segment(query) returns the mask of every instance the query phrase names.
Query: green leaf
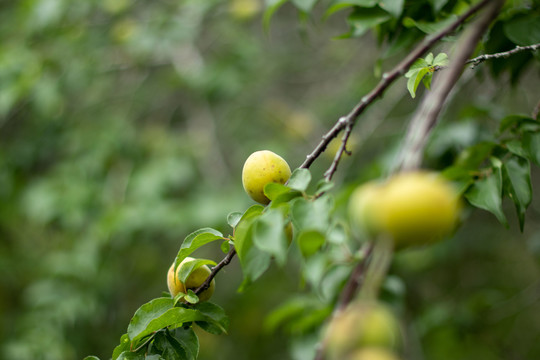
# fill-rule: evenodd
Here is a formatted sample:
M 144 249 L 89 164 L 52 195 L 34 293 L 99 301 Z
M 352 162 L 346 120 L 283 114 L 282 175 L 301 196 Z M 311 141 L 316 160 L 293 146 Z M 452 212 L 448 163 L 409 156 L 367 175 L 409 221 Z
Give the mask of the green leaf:
M 417 28 L 423 32 L 427 34 L 432 34 L 436 33 L 445 28 L 452 23 L 457 19 L 457 15 L 452 15 L 447 18 L 443 20 L 435 22 L 417 21 L 411 18 L 404 18 L 404 25 L 408 27 L 412 27 L 413 26 Z
M 347 19 L 347 21 L 352 30 L 351 31 L 351 35 L 355 37 L 359 37 L 366 33 L 370 29 L 380 24 L 385 22 L 391 18 L 391 15 L 387 12 L 377 7 L 372 8 L 358 8 L 352 13 L 351 13 Z
M 226 240 L 225 242 L 224 240 L 220 246 L 221 251 L 226 254 L 230 251 L 230 248 L 231 244 L 230 240 Z
M 537 14 L 533 13 L 528 16 L 516 18 L 504 24 L 504 33 L 510 40 L 516 44 L 523 46 L 532 45 L 540 42 L 540 22 Z
M 199 297 L 190 289 L 188 289 L 188 291 L 186 295 L 184 296 L 185 300 L 191 304 L 195 304 L 199 302 Z
M 508 223 L 504 214 L 502 207 L 502 179 L 501 168 L 497 166 L 492 167 L 493 173 L 484 177 L 476 182 L 474 184 L 465 194 L 465 196 L 470 203 L 474 206 L 488 211 L 494 214 L 497 218 L 504 226 L 508 227 Z
M 94 356 L 87 356 L 82 360 L 100 360 L 98 357 Z
M 430 0 L 430 2 L 434 11 L 435 14 L 439 13 L 439 12 L 448 2 L 448 0 Z
M 381 0 L 383 1 L 379 1 L 379 6 L 383 9 L 390 13 L 393 17 L 398 18 L 400 17 L 403 11 L 404 5 L 404 0 Z
M 365 7 L 370 8 L 376 6 L 380 0 L 338 0 L 333 2 L 333 4 L 329 7 L 325 13 L 324 18 L 326 18 L 338 11 L 355 6 Z
M 183 347 L 175 338 L 168 334 L 161 331 L 156 333 L 153 343 L 152 349 L 152 353 L 161 355 L 165 359 L 195 359 L 189 356 L 185 349 Z
M 177 255 L 175 262 L 175 268 L 188 256 L 193 252 L 202 246 L 214 241 L 218 240 L 223 239 L 222 233 L 214 229 L 210 228 L 202 228 L 192 233 L 185 238 L 183 243 Z
M 330 221 L 330 213 L 333 209 L 334 203 L 333 198 L 328 195 L 324 195 L 313 201 L 302 198 L 299 198 L 294 201 L 292 205 L 291 212 L 292 220 L 296 228 L 300 230 L 318 230 L 324 233 L 327 231 Z
M 145 304 L 140 307 L 135 313 L 129 324 L 128 329 L 128 335 L 132 342 L 136 340 L 137 336 L 144 332 L 150 322 L 159 317 L 165 313 L 173 307 L 173 299 L 169 298 L 156 298 Z
M 327 234 L 327 238 L 330 243 L 338 245 L 341 245 L 346 243 L 348 239 L 348 235 L 346 229 L 344 225 L 340 223 L 337 223 L 332 225 Z
M 285 264 L 287 254 L 288 246 L 284 229 L 285 223 L 281 211 L 274 209 L 270 209 L 263 214 L 254 222 L 253 236 L 254 244 L 261 250 L 274 256 L 278 264 L 281 265 Z
M 142 306 L 138 309 L 128 325 L 128 335 L 133 343 L 161 329 L 169 326 L 181 324 L 194 321 L 205 321 L 209 320 L 201 313 L 193 309 L 188 309 L 181 307 L 173 307 L 173 299 L 167 298 L 157 298 Z
M 501 120 L 499 127 L 499 133 L 503 133 L 508 130 L 508 131 L 516 133 L 522 128 L 528 125 L 532 126 L 534 130 L 540 130 L 540 122 L 537 121 L 526 115 L 514 114 L 516 115 L 511 115 L 507 116 Z
M 282 184 L 276 183 L 269 183 L 265 185 L 264 190 L 264 194 L 272 201 L 276 199 L 278 197 L 283 194 L 289 193 L 291 191 L 289 187 Z
M 334 187 L 334 183 L 332 182 L 327 181 L 326 179 L 322 179 L 317 183 L 316 190 L 316 195 L 319 195 L 324 193 L 330 190 Z
M 449 59 L 447 54 L 445 53 L 439 53 L 435 58 L 432 63 L 432 65 L 437 66 L 444 67 L 449 65 Z
M 243 214 L 240 212 L 232 212 L 228 214 L 227 219 L 227 223 L 234 229 L 240 220 Z
M 270 264 L 270 255 L 262 251 L 255 246 L 254 247 L 253 234 L 253 224 L 262 213 L 265 208 L 259 205 L 254 205 L 246 211 L 236 228 L 235 235 L 235 245 L 238 255 L 244 276 L 244 280 L 240 287 L 239 291 L 241 291 L 247 287 L 250 283 L 262 275 L 268 268 Z
M 535 163 L 540 166 L 540 133 L 528 133 L 523 134 L 523 147 L 525 151 L 528 155 L 528 158 L 532 160 Z
M 268 31 L 270 26 L 270 22 L 275 12 L 282 6 L 290 0 L 267 0 L 265 2 L 266 4 L 266 8 L 263 15 L 263 26 L 266 32 L 267 31 Z
M 195 260 L 188 261 L 183 264 L 179 272 L 179 279 L 182 283 L 186 283 L 187 279 L 192 272 L 198 268 L 202 266 L 209 265 L 215 266 L 217 264 L 214 261 L 205 259 L 193 259 Z
M 503 170 L 505 183 L 505 187 L 509 196 L 515 204 L 520 226 L 520 230 L 523 231 L 524 226 L 525 214 L 527 208 L 530 204 L 532 200 L 532 188 L 530 174 L 530 166 L 528 161 L 522 158 L 514 156 L 505 162 L 503 166 Z
M 326 240 L 324 234 L 317 230 L 305 230 L 300 232 L 297 238 L 298 245 L 300 249 L 302 254 L 305 258 L 309 257 L 317 252 L 324 244 Z
M 114 348 L 112 356 L 112 360 L 116 360 L 122 352 L 126 351 L 131 349 L 130 348 L 131 342 L 130 342 L 128 334 L 125 334 L 121 336 L 120 340 L 120 344 Z
M 417 88 L 420 83 L 425 75 L 429 72 L 429 70 L 426 66 L 426 68 L 418 69 L 411 72 L 411 71 L 406 74 L 410 75 L 409 79 L 407 83 L 407 88 L 412 98 L 415 98 Z
M 144 356 L 146 355 L 140 353 L 136 353 L 129 351 L 124 351 L 118 356 L 117 360 L 146 360 L 149 358 Z
M 468 148 L 461 152 L 456 161 L 455 165 L 462 168 L 472 170 L 477 170 L 489 157 L 495 148 L 496 144 L 491 142 L 483 142 L 472 146 Z
M 198 358 L 199 350 L 199 341 L 197 336 L 195 332 L 191 326 L 186 328 L 182 327 L 177 328 L 170 331 L 171 336 L 182 346 L 186 353 L 186 360 L 195 360 Z
M 304 297 L 295 297 L 288 300 L 270 313 L 266 318 L 263 327 L 266 332 L 273 332 L 288 323 L 295 321 L 316 305 L 320 306 L 320 302 L 311 297 L 302 296 Z
M 298 9 L 303 11 L 307 13 L 311 12 L 311 11 L 318 0 L 291 0 L 291 1 Z
M 311 181 L 311 172 L 307 169 L 299 168 L 294 170 L 290 178 L 287 183 L 288 187 L 294 190 L 305 192 L 306 191 Z
M 433 72 L 429 71 L 428 71 L 426 75 L 422 78 L 422 82 L 427 89 L 430 90 L 431 83 L 433 74 Z
M 217 335 L 226 334 L 230 323 L 228 316 L 226 314 L 224 309 L 217 305 L 213 303 L 209 302 L 203 302 L 195 305 L 192 307 L 202 314 L 211 321 L 196 321 L 197 325 L 207 332 Z

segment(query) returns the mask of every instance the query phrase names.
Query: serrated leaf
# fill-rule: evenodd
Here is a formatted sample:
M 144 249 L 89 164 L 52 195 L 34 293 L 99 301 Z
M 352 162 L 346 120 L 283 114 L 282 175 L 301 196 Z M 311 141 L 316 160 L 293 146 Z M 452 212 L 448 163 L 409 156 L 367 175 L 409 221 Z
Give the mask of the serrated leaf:
M 282 266 L 285 262 L 287 254 L 288 246 L 284 229 L 285 223 L 281 211 L 274 209 L 270 209 L 262 214 L 254 223 L 253 235 L 254 243 L 259 249 L 275 257 L 278 264 Z
M 392 15 L 393 17 L 398 18 L 400 17 L 403 11 L 404 5 L 404 0 L 381 0 L 383 1 L 379 1 L 379 6 L 386 11 Z
M 504 163 L 503 167 L 505 188 L 509 196 L 515 204 L 520 226 L 520 230 L 523 231 L 524 226 L 525 214 L 527 208 L 530 204 L 532 200 L 532 188 L 530 174 L 530 166 L 528 161 L 522 158 L 516 157 L 512 157 Z
M 198 326 L 207 332 L 217 335 L 226 334 L 230 323 L 228 316 L 226 314 L 224 309 L 217 305 L 213 303 L 209 302 L 203 302 L 195 305 L 192 307 L 204 315 L 207 318 L 212 320 L 210 321 L 196 322 Z
M 377 7 L 371 8 L 358 8 L 349 15 L 347 19 L 347 22 L 351 28 L 351 35 L 355 37 L 360 37 L 372 28 L 389 20 L 392 16 L 387 12 Z
M 188 235 L 184 240 L 182 244 L 175 260 L 175 268 L 188 256 L 193 252 L 202 246 L 217 240 L 223 239 L 222 233 L 214 229 L 210 228 L 202 228 Z
M 138 309 L 129 324 L 127 333 L 133 343 L 163 328 L 188 322 L 199 321 L 208 321 L 209 319 L 201 313 L 193 309 L 188 309 L 181 307 L 173 307 L 173 299 L 167 298 L 157 298 L 142 306 Z
M 319 251 L 319 250 L 324 244 L 326 240 L 324 234 L 317 230 L 305 230 L 300 232 L 297 238 L 297 242 L 299 247 L 302 254 L 305 258 L 309 257 Z
M 227 223 L 234 229 L 240 220 L 243 214 L 240 212 L 232 212 L 228 214 L 227 219 Z
M 434 56 L 433 53 L 430 52 L 425 58 L 425 60 L 428 65 L 432 65 L 433 63 Z
M 473 185 L 465 194 L 466 199 L 474 206 L 488 211 L 494 214 L 497 218 L 504 226 L 508 227 L 508 223 L 504 214 L 502 207 L 502 176 L 500 168 L 496 167 L 492 167 L 493 173 L 488 175 L 477 181 Z
M 121 336 L 120 340 L 120 344 L 114 348 L 112 356 L 112 360 L 116 360 L 122 352 L 126 351 L 131 349 L 130 348 L 131 342 L 130 342 L 128 334 L 125 334 Z
M 305 192 L 311 181 L 311 174 L 309 170 L 302 168 L 298 168 L 293 171 L 290 178 L 287 183 L 288 187 L 294 190 Z
M 198 268 L 202 266 L 209 265 L 215 266 L 216 262 L 211 260 L 203 259 L 193 259 L 195 260 L 188 261 L 183 264 L 180 270 L 178 275 L 180 281 L 185 284 L 189 275 Z

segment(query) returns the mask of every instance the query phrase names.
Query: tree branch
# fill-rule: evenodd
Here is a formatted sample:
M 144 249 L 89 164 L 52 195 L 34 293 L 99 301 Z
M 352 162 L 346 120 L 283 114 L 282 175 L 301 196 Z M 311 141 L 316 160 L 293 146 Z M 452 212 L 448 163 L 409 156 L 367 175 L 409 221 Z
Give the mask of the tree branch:
M 309 168 L 318 157 L 324 152 L 331 140 L 335 138 L 340 132 L 348 126 L 353 127 L 357 119 L 370 104 L 383 95 L 384 91 L 401 75 L 413 64 L 415 60 L 423 54 L 444 37 L 455 30 L 471 16 L 492 1 L 490 0 L 482 0 L 471 7 L 450 25 L 433 35 L 428 36 L 397 65 L 390 71 L 383 74 L 381 79 L 374 89 L 360 100 L 347 116 L 341 117 L 327 133 L 323 135 L 322 139 L 312 152 L 307 156 L 305 160 L 300 166 L 300 168 Z M 336 169 L 346 147 L 345 143 L 338 151 L 330 168 L 325 175 L 326 178 L 331 178 Z
M 513 49 L 508 51 L 498 53 L 481 55 L 477 57 L 467 60 L 465 64 L 473 64 L 473 68 L 485 61 L 488 60 L 501 58 L 505 58 L 518 53 L 525 51 L 535 51 L 540 49 L 540 43 L 526 46 L 517 46 Z
M 233 246 L 225 257 L 215 266 L 212 268 L 211 272 L 207 278 L 194 292 L 197 295 L 209 288 L 211 282 L 220 270 L 231 262 L 231 261 L 236 254 L 236 250 Z
M 475 49 L 477 44 L 491 23 L 497 16 L 504 0 L 494 0 L 478 20 L 467 31 L 462 37 L 456 47 L 457 51 L 447 71 L 442 74 L 440 78 L 436 81 L 432 91 L 425 96 L 418 110 L 410 123 L 400 155 L 395 170 L 405 171 L 417 168 L 421 165 L 423 151 L 432 130 L 437 122 L 444 103 L 450 92 L 460 77 L 466 62 Z

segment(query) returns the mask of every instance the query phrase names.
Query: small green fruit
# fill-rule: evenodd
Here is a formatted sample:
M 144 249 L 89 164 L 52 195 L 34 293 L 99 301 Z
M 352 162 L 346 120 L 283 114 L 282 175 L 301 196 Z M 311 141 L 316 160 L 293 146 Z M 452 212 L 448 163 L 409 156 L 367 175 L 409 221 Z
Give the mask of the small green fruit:
M 383 188 L 381 184 L 376 182 L 368 182 L 357 187 L 350 196 L 348 211 L 352 226 L 359 231 L 365 236 L 374 238 L 379 230 L 379 226 L 377 224 L 376 208 L 381 195 Z
M 348 308 L 334 318 L 329 326 L 326 340 L 327 344 L 328 354 L 331 359 L 341 359 L 347 354 L 356 349 L 364 347 L 371 347 L 394 348 L 398 347 L 401 342 L 401 336 L 399 324 L 395 317 L 388 308 L 381 304 L 373 302 L 358 302 L 350 304 Z
M 377 206 L 377 221 L 382 231 L 390 235 L 393 239 L 397 249 L 406 247 L 433 243 L 441 240 L 452 232 L 457 223 L 460 211 L 460 203 L 458 194 L 450 183 L 435 173 L 425 172 L 401 173 L 391 178 L 385 186 Z
M 199 267 L 192 272 L 186 280 L 185 284 L 180 281 L 179 276 L 182 266 L 194 260 L 192 257 L 187 257 L 178 265 L 176 273 L 174 273 L 174 261 L 169 269 L 167 277 L 167 283 L 169 291 L 174 298 L 179 292 L 185 293 L 189 290 L 195 291 L 207 279 L 211 272 L 208 266 L 204 265 Z M 215 281 L 214 279 L 210 282 L 210 286 L 204 291 L 199 294 L 198 293 L 199 301 L 208 301 L 214 293 L 215 287 Z
M 386 349 L 374 347 L 367 347 L 369 348 L 364 348 L 356 351 L 346 358 L 348 360 L 399 360 L 397 356 L 392 352 Z
M 289 166 L 283 158 L 273 152 L 265 150 L 255 152 L 248 157 L 243 167 L 242 176 L 242 180 L 243 186 L 247 194 L 254 200 L 265 205 L 271 201 L 264 195 L 264 187 L 269 183 L 274 183 L 285 184 L 291 176 L 291 171 Z

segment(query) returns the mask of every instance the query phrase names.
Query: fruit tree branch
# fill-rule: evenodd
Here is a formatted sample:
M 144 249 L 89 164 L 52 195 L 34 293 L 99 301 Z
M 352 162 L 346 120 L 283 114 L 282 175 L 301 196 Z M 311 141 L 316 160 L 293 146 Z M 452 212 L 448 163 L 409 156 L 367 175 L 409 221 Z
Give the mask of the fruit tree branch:
M 362 98 L 360 102 L 345 116 L 340 118 L 328 132 L 323 135 L 322 139 L 312 152 L 307 156 L 305 160 L 300 166 L 300 168 L 309 168 L 318 157 L 324 152 L 331 140 L 335 138 L 338 134 L 348 126 L 352 129 L 357 119 L 370 104 L 383 95 L 384 91 L 398 78 L 405 73 L 415 60 L 423 54 L 444 37 L 455 30 L 471 16 L 492 1 L 490 0 L 482 0 L 471 7 L 450 25 L 435 34 L 428 36 L 399 63 L 390 71 L 383 74 L 381 79 L 372 91 Z M 337 153 L 332 164 L 325 177 L 330 179 L 336 170 L 340 160 L 346 148 L 346 144 L 341 146 Z
M 194 292 L 197 295 L 209 288 L 210 284 L 213 279 L 221 269 L 230 263 L 233 258 L 236 254 L 236 250 L 233 246 L 225 257 L 215 266 L 212 268 L 211 272 L 207 278 Z
M 447 70 L 436 81 L 432 91 L 427 93 L 410 123 L 399 158 L 396 169 L 405 171 L 417 168 L 421 165 L 423 151 L 432 130 L 437 123 L 442 108 L 450 92 L 460 77 L 465 64 L 483 35 L 491 23 L 497 16 L 504 0 L 493 0 L 479 19 L 464 33 L 456 47 L 457 50 L 453 59 Z
M 508 51 L 498 53 L 481 55 L 477 57 L 467 60 L 465 64 L 473 64 L 473 68 L 474 67 L 487 60 L 502 58 L 505 58 L 518 53 L 525 51 L 535 51 L 540 49 L 540 43 L 526 46 L 517 46 L 513 49 Z

